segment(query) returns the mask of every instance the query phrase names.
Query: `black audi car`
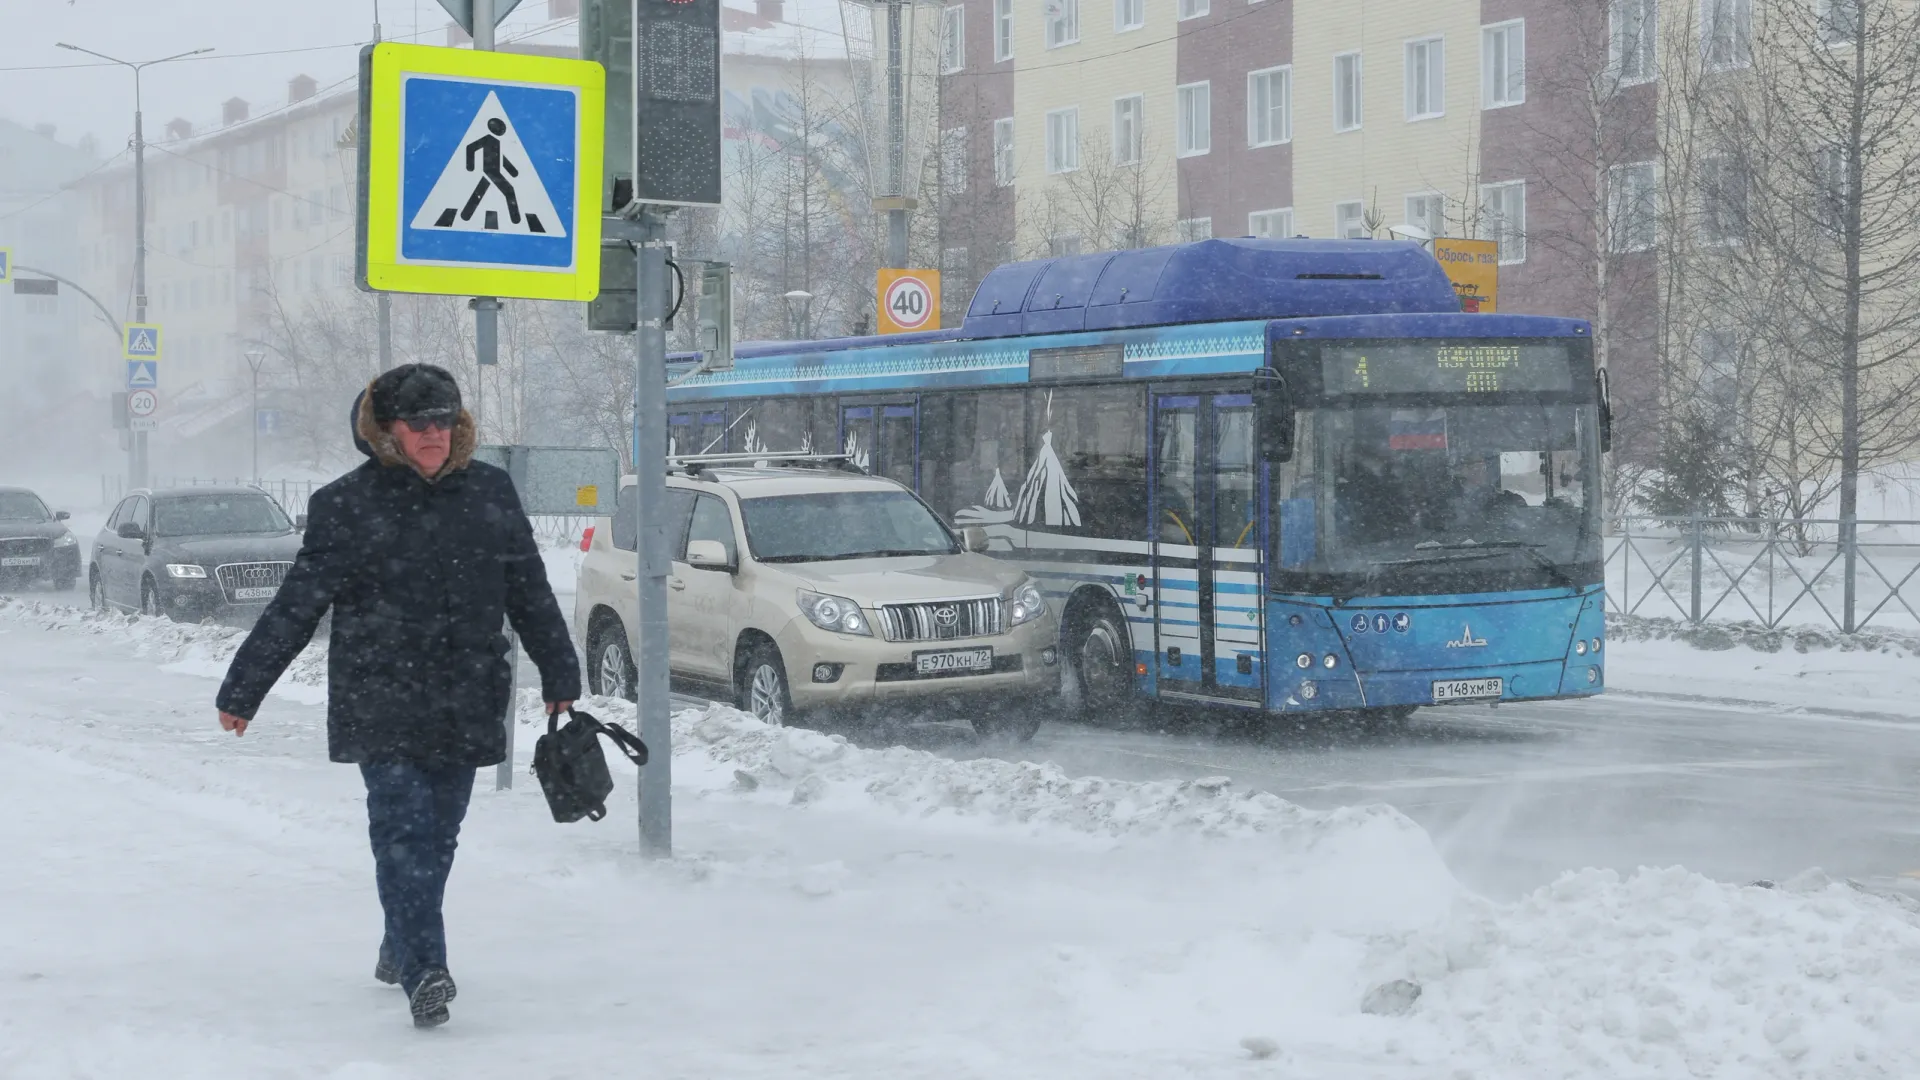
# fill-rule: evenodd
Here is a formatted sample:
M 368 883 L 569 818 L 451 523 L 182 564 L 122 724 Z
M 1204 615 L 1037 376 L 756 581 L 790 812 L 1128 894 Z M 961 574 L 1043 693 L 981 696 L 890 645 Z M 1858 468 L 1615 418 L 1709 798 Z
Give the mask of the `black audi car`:
M 14 487 L 0 487 L 0 589 L 45 582 L 57 589 L 72 589 L 80 573 L 80 545 L 65 524 L 70 515 L 65 511 L 51 511 L 32 490 Z
M 304 520 L 290 520 L 273 498 L 255 487 L 196 487 L 134 492 L 120 502 L 96 538 L 88 571 L 90 595 L 95 607 L 166 615 L 186 622 L 211 617 L 251 620 L 275 594 L 300 547 Z

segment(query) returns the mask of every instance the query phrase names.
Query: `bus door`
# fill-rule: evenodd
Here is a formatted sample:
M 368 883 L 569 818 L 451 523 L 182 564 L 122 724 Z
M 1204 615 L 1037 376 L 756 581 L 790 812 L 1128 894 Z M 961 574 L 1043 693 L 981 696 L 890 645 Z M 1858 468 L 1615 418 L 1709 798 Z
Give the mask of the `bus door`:
M 918 491 L 918 410 L 916 402 L 910 400 L 842 405 L 841 441 L 842 451 L 850 456 L 855 464 L 871 474 L 888 477 Z
M 700 408 L 670 412 L 668 417 L 669 455 L 681 455 L 720 454 L 729 452 L 728 414 L 722 407 L 706 406 Z
M 1157 682 L 1162 695 L 1260 703 L 1266 675 L 1264 665 L 1263 482 L 1257 460 L 1253 401 L 1248 394 L 1157 395 L 1154 404 L 1154 459 L 1152 471 L 1153 555 Z

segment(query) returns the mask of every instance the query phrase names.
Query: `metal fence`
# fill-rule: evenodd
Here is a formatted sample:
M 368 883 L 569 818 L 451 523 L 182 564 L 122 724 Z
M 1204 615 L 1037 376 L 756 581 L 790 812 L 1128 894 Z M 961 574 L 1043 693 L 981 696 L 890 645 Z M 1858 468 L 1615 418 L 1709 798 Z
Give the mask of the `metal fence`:
M 1770 629 L 1799 624 L 1825 625 L 1849 634 L 1871 625 L 1908 630 L 1920 630 L 1920 520 L 1855 520 L 1851 535 L 1841 519 L 1781 519 L 1635 516 L 1609 519 L 1605 553 L 1608 608 L 1615 613 L 1672 617 L 1695 623 L 1753 621 Z

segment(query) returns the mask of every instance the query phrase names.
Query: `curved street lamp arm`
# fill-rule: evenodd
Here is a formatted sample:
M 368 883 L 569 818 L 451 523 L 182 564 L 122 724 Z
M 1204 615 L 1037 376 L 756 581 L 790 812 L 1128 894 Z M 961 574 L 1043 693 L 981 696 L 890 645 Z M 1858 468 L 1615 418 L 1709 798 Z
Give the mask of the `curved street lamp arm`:
M 124 337 L 124 327 L 96 297 L 79 284 L 61 275 L 43 269 L 16 263 L 15 269 L 25 272 L 40 275 L 59 282 L 71 288 L 90 301 L 95 307 L 99 315 L 119 337 Z

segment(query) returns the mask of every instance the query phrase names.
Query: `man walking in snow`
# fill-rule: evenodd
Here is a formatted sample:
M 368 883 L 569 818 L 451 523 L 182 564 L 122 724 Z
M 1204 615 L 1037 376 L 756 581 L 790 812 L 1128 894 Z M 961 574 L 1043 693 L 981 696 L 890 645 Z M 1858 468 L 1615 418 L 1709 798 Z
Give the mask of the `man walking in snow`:
M 416 1026 L 444 1024 L 456 988 L 448 971 L 442 899 L 477 768 L 502 762 L 512 676 L 502 621 L 509 621 L 538 668 L 549 708 L 566 708 L 579 693 L 578 662 L 527 520 L 505 471 L 472 459 L 477 433 L 451 374 L 435 366 L 413 364 L 390 370 L 372 381 L 354 405 L 354 442 L 370 460 L 312 495 L 303 547 L 276 595 L 235 657 L 217 698 L 222 728 L 243 736 L 264 697 L 330 609 L 328 733 L 331 760 L 359 765 L 367 790 L 369 829 L 386 926 L 374 977 L 405 989 Z

